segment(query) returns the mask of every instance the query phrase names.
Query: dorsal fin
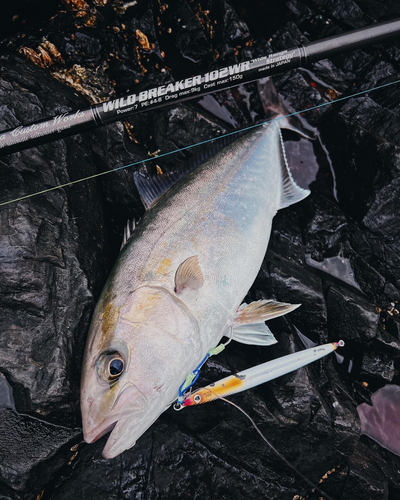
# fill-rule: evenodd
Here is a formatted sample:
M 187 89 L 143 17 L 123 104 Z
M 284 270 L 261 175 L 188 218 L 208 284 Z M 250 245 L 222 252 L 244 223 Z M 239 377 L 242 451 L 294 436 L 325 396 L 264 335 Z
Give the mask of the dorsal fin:
M 309 189 L 304 189 L 298 186 L 294 180 L 290 171 L 289 168 L 286 156 L 284 144 L 282 136 L 280 129 L 279 131 L 282 160 L 282 173 L 281 171 L 282 179 L 282 188 L 280 206 L 279 208 L 285 208 L 306 198 L 310 193 Z
M 182 173 L 178 170 L 175 171 L 156 175 L 151 175 L 147 173 L 136 171 L 134 173 L 134 180 L 142 202 L 146 210 L 150 208 L 165 192 L 183 177 L 184 173 Z
M 134 180 L 142 202 L 146 209 L 150 207 L 169 189 L 188 173 L 217 153 L 223 148 L 227 146 L 245 134 L 244 132 L 237 132 L 209 143 L 199 151 L 197 155 L 187 161 L 176 167 L 172 171 L 154 174 L 147 173 L 139 171 L 134 172 Z

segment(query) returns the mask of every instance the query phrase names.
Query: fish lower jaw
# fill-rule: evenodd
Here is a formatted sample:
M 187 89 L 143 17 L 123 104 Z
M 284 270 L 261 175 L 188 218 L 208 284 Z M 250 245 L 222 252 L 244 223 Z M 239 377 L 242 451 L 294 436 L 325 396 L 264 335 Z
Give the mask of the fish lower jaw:
M 106 443 L 106 445 L 102 452 L 102 456 L 106 459 L 110 460 L 116 457 L 125 451 L 135 446 L 136 442 L 137 441 L 133 441 L 127 446 L 122 448 L 114 447 L 116 446 L 108 447 Z
M 107 459 L 111 459 L 114 458 L 123 452 L 133 447 L 136 443 L 136 442 L 153 422 L 146 419 L 140 423 L 135 419 L 126 418 L 118 421 L 117 424 L 111 433 L 102 452 L 102 456 Z
M 94 429 L 88 432 L 84 432 L 84 439 L 86 443 L 91 444 L 95 442 L 106 434 L 113 430 L 118 422 L 118 418 L 115 418 L 115 420 L 109 423 L 105 423 L 101 424 Z
M 110 435 L 104 448 L 102 454 L 104 458 L 109 459 L 114 458 L 123 452 L 133 447 L 137 441 L 158 418 L 163 411 L 165 411 L 166 407 L 162 405 L 162 409 L 153 409 L 139 415 L 135 415 L 124 417 L 119 419 Z

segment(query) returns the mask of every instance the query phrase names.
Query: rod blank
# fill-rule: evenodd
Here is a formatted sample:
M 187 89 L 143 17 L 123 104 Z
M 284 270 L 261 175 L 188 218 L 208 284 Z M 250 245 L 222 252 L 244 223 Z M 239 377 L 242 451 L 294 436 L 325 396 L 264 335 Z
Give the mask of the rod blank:
M 303 66 L 321 59 L 376 43 L 383 42 L 400 34 L 400 18 L 391 21 L 355 30 L 297 47 L 214 70 L 202 75 L 194 75 L 182 80 L 173 82 L 92 106 L 90 108 L 60 115 L 11 129 L 0 133 L 0 156 L 66 137 L 120 120 L 148 110 L 152 110 L 198 97 L 220 90 L 232 87 Z

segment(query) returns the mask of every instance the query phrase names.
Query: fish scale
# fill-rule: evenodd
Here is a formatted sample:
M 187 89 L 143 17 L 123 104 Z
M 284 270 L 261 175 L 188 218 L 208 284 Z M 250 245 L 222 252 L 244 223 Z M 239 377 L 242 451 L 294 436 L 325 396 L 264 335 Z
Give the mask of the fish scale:
M 172 286 L 173 272 L 190 255 L 199 255 L 203 271 L 209 277 L 200 293 L 201 297 L 190 302 L 192 314 L 202 316 L 205 308 L 209 308 L 210 294 L 216 302 L 234 312 L 254 280 L 254 275 L 259 270 L 268 242 L 272 219 L 279 207 L 280 183 L 280 152 L 278 147 L 269 156 L 259 153 L 268 148 L 271 152 L 271 140 L 279 147 L 279 138 L 274 136 L 279 131 L 275 125 L 252 133 L 252 142 L 243 137 L 239 142 L 244 143 L 247 154 L 243 154 L 242 144 L 235 145 L 235 152 L 222 152 L 204 165 L 193 179 L 188 177 L 165 200 L 161 199 L 152 210 L 156 210 L 156 222 L 152 216 L 148 224 L 150 235 L 139 242 L 135 240 L 127 251 L 128 267 L 134 257 L 137 264 L 130 273 L 133 279 L 138 275 L 153 276 L 154 284 Z M 155 272 L 159 263 L 166 257 L 171 258 L 171 275 L 157 276 Z M 226 281 L 225 277 L 229 277 L 229 290 L 219 288 L 220 283 Z M 146 260 L 139 271 L 138 254 L 145 256 Z M 237 281 L 239 289 L 230 289 L 232 281 Z M 255 158 L 252 163 L 249 158 L 242 166 L 243 156 Z M 226 294 L 234 296 L 234 301 L 226 300 Z M 218 333 L 211 339 L 215 343 L 218 339 Z M 248 154 L 248 147 L 253 147 L 252 155 Z M 232 268 L 236 268 L 235 276 L 232 276 Z M 276 164 L 274 169 L 268 163 Z M 249 240 L 253 243 L 249 249 Z

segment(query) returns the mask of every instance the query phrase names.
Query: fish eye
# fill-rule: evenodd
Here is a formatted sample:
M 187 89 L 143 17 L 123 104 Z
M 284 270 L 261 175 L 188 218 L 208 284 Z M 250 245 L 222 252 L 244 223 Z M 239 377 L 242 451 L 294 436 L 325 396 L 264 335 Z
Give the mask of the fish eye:
M 200 395 L 195 395 L 194 397 L 194 401 L 197 403 L 199 403 L 201 400 L 202 399 Z
M 108 366 L 108 370 L 110 377 L 110 378 L 114 378 L 120 376 L 123 371 L 124 367 L 124 363 L 122 359 L 118 357 L 116 357 L 110 361 Z
M 98 373 L 100 377 L 104 380 L 108 382 L 117 382 L 119 377 L 123 374 L 125 366 L 124 358 L 122 356 L 118 351 L 104 351 L 100 356 L 98 362 Z

